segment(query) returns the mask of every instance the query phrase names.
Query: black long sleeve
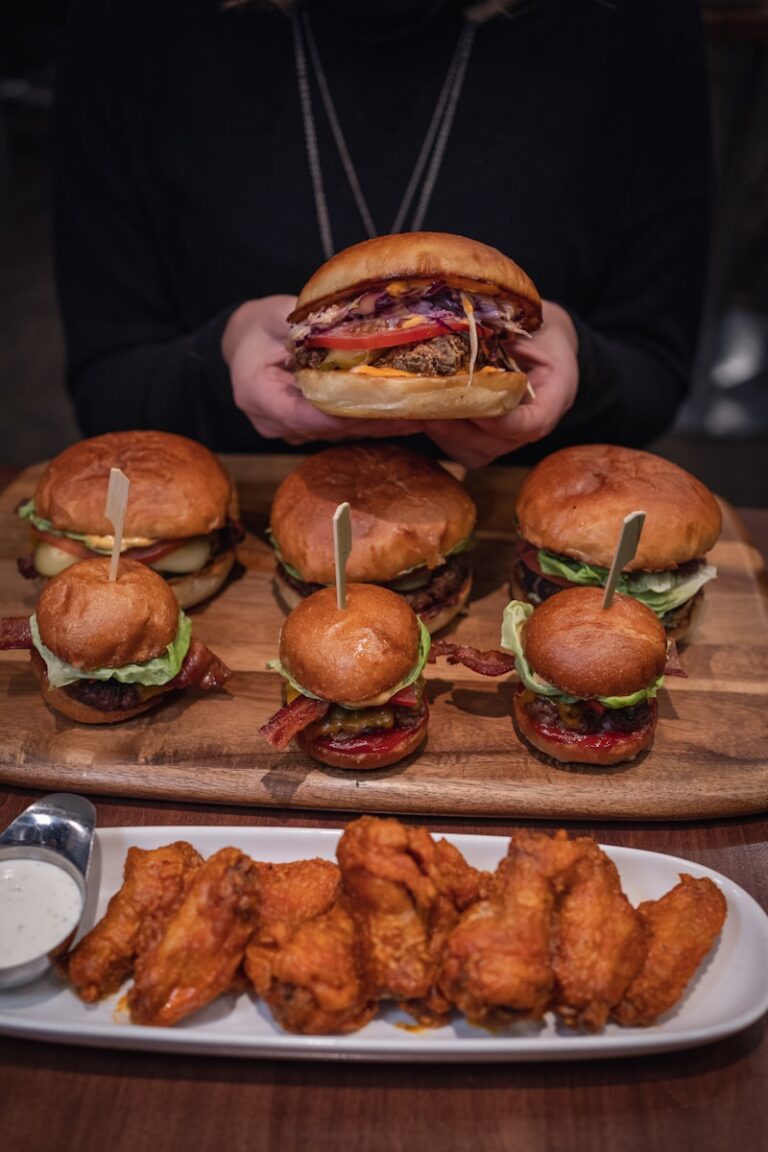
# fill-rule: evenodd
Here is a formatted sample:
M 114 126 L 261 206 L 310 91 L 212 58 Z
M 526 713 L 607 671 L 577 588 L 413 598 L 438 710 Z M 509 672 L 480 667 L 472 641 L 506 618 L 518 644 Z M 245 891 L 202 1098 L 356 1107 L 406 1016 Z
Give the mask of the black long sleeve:
M 244 299 L 298 290 L 323 259 L 306 157 L 289 22 L 281 13 L 248 7 L 228 11 L 216 0 L 80 0 L 74 5 L 58 83 L 55 159 L 57 277 L 68 352 L 68 383 L 84 433 L 147 426 L 183 431 L 222 451 L 278 450 L 280 442 L 262 440 L 234 404 L 219 341 L 230 312 Z M 475 236 L 507 252 L 529 272 L 543 295 L 571 311 L 581 341 L 578 403 L 550 438 L 513 457 L 522 463 L 565 443 L 592 439 L 643 445 L 667 428 L 687 389 L 704 283 L 711 177 L 705 65 L 698 8 L 694 0 L 630 0 L 610 6 L 587 0 L 543 3 L 517 18 L 498 17 L 479 27 L 460 103 L 424 227 Z M 460 6 L 448 2 L 441 14 L 411 34 L 383 44 L 345 35 L 345 27 L 317 18 L 318 41 L 340 119 L 380 233 L 388 231 L 412 169 L 459 32 Z M 337 249 L 365 237 L 318 97 L 318 138 Z

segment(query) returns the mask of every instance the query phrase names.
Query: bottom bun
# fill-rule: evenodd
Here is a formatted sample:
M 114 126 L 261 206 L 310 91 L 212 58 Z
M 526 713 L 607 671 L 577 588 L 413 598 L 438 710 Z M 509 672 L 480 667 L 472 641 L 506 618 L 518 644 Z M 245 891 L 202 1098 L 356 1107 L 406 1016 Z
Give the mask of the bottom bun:
M 296 379 L 306 399 L 323 412 L 338 416 L 392 419 L 458 419 L 496 417 L 512 410 L 520 403 L 528 384 L 527 376 L 521 372 L 474 373 L 471 385 L 467 373 L 449 377 L 389 376 L 384 375 L 368 376 L 350 371 L 333 370 L 301 369 L 296 372 Z
M 566 728 L 559 730 L 549 727 L 545 730 L 532 720 L 525 705 L 525 693 L 520 689 L 513 698 L 513 714 L 518 734 L 530 745 L 550 758 L 562 763 L 589 764 L 600 766 L 608 766 L 632 760 L 653 743 L 657 719 L 657 705 L 655 700 L 650 700 L 650 720 L 633 732 L 611 733 L 610 739 L 601 744 L 597 736 L 586 737 Z
M 426 736 L 428 725 L 428 705 L 424 699 L 423 712 L 417 724 L 412 727 L 368 733 L 342 741 L 332 737 L 313 737 L 310 727 L 296 735 L 297 744 L 309 756 L 315 760 L 332 767 L 362 771 L 383 768 L 398 762 L 418 748 Z
M 31 653 L 31 666 L 39 681 L 43 698 L 53 709 L 80 723 L 91 724 L 113 724 L 132 718 L 151 708 L 162 699 L 163 693 L 159 692 L 149 697 L 133 707 L 106 711 L 86 704 L 73 697 L 62 689 L 51 688 L 48 681 L 46 664 L 34 648 Z
M 222 587 L 233 568 L 236 558 L 236 551 L 232 548 L 216 555 L 201 570 L 183 575 L 166 578 L 181 608 L 185 609 L 196 606 L 216 594 Z

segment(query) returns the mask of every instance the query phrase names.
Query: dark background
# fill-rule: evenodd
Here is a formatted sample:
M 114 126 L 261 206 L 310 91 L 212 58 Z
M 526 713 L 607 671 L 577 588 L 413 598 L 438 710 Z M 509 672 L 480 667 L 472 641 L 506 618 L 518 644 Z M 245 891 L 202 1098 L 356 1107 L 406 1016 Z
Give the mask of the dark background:
M 714 137 L 719 184 L 712 248 L 713 258 L 698 358 L 689 400 L 670 433 L 650 448 L 690 469 L 725 499 L 742 506 L 768 505 L 768 3 L 701 2 L 708 42 Z M 26 0 L 21 4 L 6 4 L 0 15 L 0 388 L 2 395 L 0 465 L 26 465 L 54 454 L 79 436 L 63 386 L 64 351 L 53 282 L 50 239 L 49 136 L 58 47 L 67 4 L 61 0 Z

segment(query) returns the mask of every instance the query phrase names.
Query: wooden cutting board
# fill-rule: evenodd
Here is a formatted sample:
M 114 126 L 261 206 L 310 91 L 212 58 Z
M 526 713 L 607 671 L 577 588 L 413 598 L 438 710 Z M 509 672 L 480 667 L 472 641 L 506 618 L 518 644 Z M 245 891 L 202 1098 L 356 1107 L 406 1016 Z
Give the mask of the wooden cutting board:
M 0 653 L 0 781 L 26 787 L 179 801 L 374 812 L 566 819 L 693 819 L 754 813 L 768 809 L 768 614 L 762 562 L 733 509 L 724 504 L 724 533 L 710 557 L 718 568 L 718 579 L 707 586 L 704 615 L 695 637 L 680 653 L 688 679 L 669 678 L 660 699 L 660 719 L 654 747 L 639 761 L 610 769 L 558 769 L 536 758 L 518 742 L 510 717 L 512 679 L 490 680 L 442 661 L 427 670 L 432 705 L 429 740 L 423 752 L 389 769 L 360 774 L 322 768 L 295 751 L 274 753 L 257 730 L 280 704 L 280 679 L 264 667 L 275 653 L 283 615 L 272 592 L 273 560 L 264 536 L 273 490 L 297 462 L 297 457 L 225 457 L 239 488 L 242 518 L 249 534 L 239 551 L 246 573 L 218 598 L 192 613 L 194 630 L 235 672 L 221 694 L 183 693 L 142 717 L 114 726 L 81 727 L 48 709 L 40 697 L 25 653 Z M 480 511 L 471 611 L 446 634 L 482 649 L 497 647 L 512 557 L 514 501 L 524 470 L 490 467 L 466 480 Z M 15 559 L 28 549 L 27 527 L 13 514 L 18 503 L 32 494 L 41 466 L 28 470 L 0 495 L 0 615 L 31 613 L 36 591 L 17 574 Z

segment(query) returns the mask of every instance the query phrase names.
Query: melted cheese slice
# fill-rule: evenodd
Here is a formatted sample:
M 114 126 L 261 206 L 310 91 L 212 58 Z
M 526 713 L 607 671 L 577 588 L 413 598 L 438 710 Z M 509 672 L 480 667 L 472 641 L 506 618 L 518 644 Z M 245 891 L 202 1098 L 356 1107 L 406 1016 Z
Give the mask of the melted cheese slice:
M 371 365 L 363 364 L 350 369 L 351 373 L 364 375 L 381 377 L 385 376 L 390 377 L 413 377 L 418 374 L 393 368 L 378 368 Z

